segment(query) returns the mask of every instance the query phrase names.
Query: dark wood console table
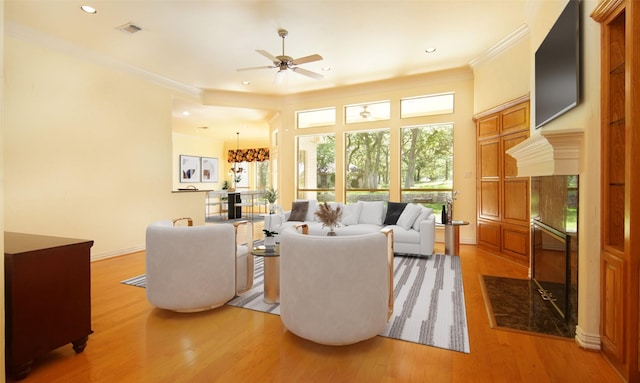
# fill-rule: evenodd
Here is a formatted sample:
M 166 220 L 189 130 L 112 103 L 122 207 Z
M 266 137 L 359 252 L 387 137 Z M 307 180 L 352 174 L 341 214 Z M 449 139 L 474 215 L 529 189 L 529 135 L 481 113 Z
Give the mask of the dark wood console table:
M 4 232 L 5 258 L 5 345 L 7 373 L 17 379 L 24 379 L 30 372 L 35 358 L 70 342 L 77 354 L 85 349 L 91 331 L 90 251 L 94 241 L 17 233 Z

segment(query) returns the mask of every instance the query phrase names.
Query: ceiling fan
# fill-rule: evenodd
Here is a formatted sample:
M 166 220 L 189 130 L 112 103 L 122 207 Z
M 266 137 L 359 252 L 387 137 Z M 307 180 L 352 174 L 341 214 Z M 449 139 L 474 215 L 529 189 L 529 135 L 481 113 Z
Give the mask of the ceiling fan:
M 269 59 L 274 64 L 270 66 L 253 67 L 237 69 L 237 71 L 245 71 L 259 69 L 267 69 L 278 68 L 274 82 L 278 83 L 282 82 L 286 70 L 290 69 L 295 72 L 317 80 L 321 79 L 325 76 L 297 66 L 306 63 L 318 61 L 324 59 L 319 54 L 315 54 L 295 59 L 289 56 L 285 55 L 284 46 L 284 38 L 288 35 L 288 31 L 284 29 L 279 29 L 278 34 L 282 39 L 282 54 L 278 56 L 274 56 L 263 50 L 255 50 L 260 54 Z

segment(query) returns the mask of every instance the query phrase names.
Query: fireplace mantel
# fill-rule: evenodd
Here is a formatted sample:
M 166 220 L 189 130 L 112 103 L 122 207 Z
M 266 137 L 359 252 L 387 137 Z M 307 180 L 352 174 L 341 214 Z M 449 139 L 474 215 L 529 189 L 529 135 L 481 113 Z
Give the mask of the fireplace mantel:
M 510 155 L 516 159 L 517 163 L 519 177 L 524 176 L 569 175 L 576 175 L 580 173 L 580 154 L 582 150 L 583 130 L 543 130 L 538 134 L 534 135 L 506 151 Z

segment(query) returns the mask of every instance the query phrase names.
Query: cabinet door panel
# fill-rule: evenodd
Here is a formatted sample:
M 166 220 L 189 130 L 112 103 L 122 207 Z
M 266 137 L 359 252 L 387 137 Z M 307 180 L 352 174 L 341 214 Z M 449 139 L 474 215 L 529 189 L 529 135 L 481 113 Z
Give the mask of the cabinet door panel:
M 481 179 L 492 178 L 499 178 L 500 176 L 501 157 L 500 142 L 497 140 L 487 140 L 479 143 L 479 154 L 480 158 L 479 167 L 479 175 Z
M 523 130 L 529 131 L 529 103 L 522 103 L 505 110 L 501 113 L 502 119 L 502 131 L 501 129 L 502 134 Z
M 502 225 L 502 252 L 513 255 L 525 264 L 528 264 L 529 256 L 529 232 L 528 228 L 508 225 Z
M 523 133 L 513 134 L 505 137 L 502 139 L 503 143 L 503 160 L 504 178 L 510 178 L 518 176 L 517 167 L 517 161 L 510 155 L 505 152 L 509 149 L 528 138 L 528 131 Z
M 613 356 L 618 360 L 622 360 L 623 356 L 623 324 L 624 296 L 624 261 L 618 257 L 605 251 L 602 254 L 602 279 L 603 299 L 601 303 L 601 329 L 602 347 L 605 354 Z
M 500 243 L 501 231 L 500 224 L 480 220 L 478 223 L 478 243 L 485 247 L 489 247 L 495 250 L 500 251 Z
M 477 122 L 477 133 L 478 137 L 488 137 L 495 136 L 499 134 L 499 120 L 498 115 L 492 115 L 478 121 Z
M 530 198 L 529 185 L 529 179 L 512 179 L 504 181 L 504 199 L 503 219 L 508 222 L 523 225 L 529 225 L 529 211 L 530 207 L 529 202 Z
M 491 219 L 500 219 L 500 182 L 493 180 L 491 181 L 481 181 L 479 214 L 480 218 Z

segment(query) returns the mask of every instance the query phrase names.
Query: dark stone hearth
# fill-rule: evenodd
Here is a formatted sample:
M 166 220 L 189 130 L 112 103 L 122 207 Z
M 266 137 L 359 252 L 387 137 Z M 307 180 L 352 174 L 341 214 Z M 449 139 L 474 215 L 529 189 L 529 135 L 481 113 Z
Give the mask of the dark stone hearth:
M 543 300 L 537 286 L 533 281 L 527 280 L 488 276 L 482 276 L 487 298 L 492 309 L 495 323 L 499 327 L 570 338 L 574 337 L 575 329 L 570 329 L 565 320 L 549 302 Z

